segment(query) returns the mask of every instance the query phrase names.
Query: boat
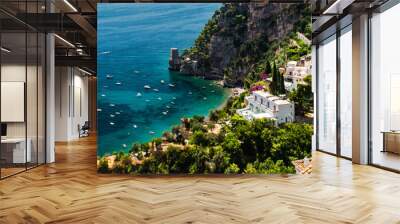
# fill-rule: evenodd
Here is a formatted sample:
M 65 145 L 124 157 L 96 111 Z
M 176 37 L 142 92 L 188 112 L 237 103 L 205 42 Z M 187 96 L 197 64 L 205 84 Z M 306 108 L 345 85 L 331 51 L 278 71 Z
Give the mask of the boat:
M 120 82 L 116 82 L 115 85 L 122 85 L 122 83 Z
M 165 111 L 161 113 L 164 115 L 167 115 L 168 111 Z
M 102 98 L 103 97 L 107 96 L 105 94 L 101 94 Z
M 136 70 L 133 72 L 137 74 L 140 72 Z
M 99 108 L 98 107 L 97 112 L 101 112 L 103 110 Z
M 160 80 L 160 83 L 164 84 L 166 82 L 164 80 Z
M 114 104 L 109 104 L 110 107 L 114 107 L 116 105 Z
M 126 144 L 122 144 L 123 148 L 126 148 L 128 146 Z
M 108 79 L 112 79 L 114 77 L 111 75 L 106 75 L 107 80 Z
M 119 115 L 121 113 L 119 112 L 115 112 L 116 115 Z
M 159 100 L 162 100 L 162 98 L 160 97 L 156 98 Z
M 151 101 L 147 99 L 144 101 L 149 102 Z
M 115 115 L 111 114 L 110 115 L 111 118 L 115 117 Z
M 152 135 L 156 133 L 152 131 L 149 131 L 149 135 L 150 134 Z
M 155 88 L 156 89 L 152 89 L 156 92 L 159 92 L 159 90 Z
M 150 89 L 152 88 L 148 85 L 144 85 L 144 88 L 146 89 Z
M 175 102 L 171 101 L 171 104 L 175 104 Z
M 170 83 L 169 85 L 168 83 L 168 86 L 173 87 L 175 87 L 175 85 Z
M 111 122 L 108 124 L 113 125 L 116 123 Z
M 190 91 L 187 93 L 190 95 L 192 95 L 192 92 Z
M 139 92 L 135 95 L 138 97 L 139 97 L 143 95 Z
M 176 100 L 176 97 L 173 97 L 174 100 Z
M 202 89 L 205 89 L 207 87 L 203 86 Z
M 136 126 L 134 123 L 133 128 L 137 128 L 137 124 Z
M 110 51 L 103 51 L 105 52 L 100 52 L 99 55 L 103 55 L 110 54 L 112 52 Z
M 169 108 L 171 107 L 167 105 L 166 108 L 170 109 Z
M 203 97 L 203 100 L 207 100 L 207 97 Z

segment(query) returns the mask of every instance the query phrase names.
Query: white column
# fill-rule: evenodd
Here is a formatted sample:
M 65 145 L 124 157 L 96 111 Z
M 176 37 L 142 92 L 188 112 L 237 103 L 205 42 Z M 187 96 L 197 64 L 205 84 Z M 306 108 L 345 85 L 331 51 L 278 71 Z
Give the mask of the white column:
M 316 77 L 317 73 L 316 69 L 317 61 L 316 55 L 317 57 L 317 53 L 316 51 L 317 49 L 315 45 L 312 45 L 312 85 L 313 99 L 314 97 L 313 103 L 314 101 L 314 108 L 316 108 L 317 107 L 316 102 L 317 102 L 316 95 L 317 88 L 316 83 Z M 316 129 L 317 131 L 316 120 L 317 115 L 316 112 L 317 110 L 314 109 L 314 116 L 313 120 L 314 128 L 312 139 L 312 151 L 316 151 Z
M 362 15 L 354 19 L 352 27 L 353 31 L 352 40 L 352 46 L 353 54 L 352 59 L 353 65 L 352 69 L 353 73 L 352 86 L 352 93 L 353 97 L 352 104 L 352 159 L 354 163 L 361 164 L 368 164 L 368 15 Z
M 53 34 L 47 34 L 46 39 L 47 50 L 46 55 L 47 66 L 46 77 L 46 88 L 47 86 L 46 93 L 46 116 L 47 114 L 46 121 L 46 162 L 49 163 L 55 162 L 55 146 L 54 142 L 55 126 L 55 42 Z

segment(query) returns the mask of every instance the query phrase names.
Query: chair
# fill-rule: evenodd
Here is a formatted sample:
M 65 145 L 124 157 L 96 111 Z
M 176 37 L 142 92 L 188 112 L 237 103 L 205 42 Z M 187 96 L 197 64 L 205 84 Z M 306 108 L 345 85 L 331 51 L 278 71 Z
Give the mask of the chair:
M 90 128 L 89 121 L 85 121 L 84 125 L 81 128 L 79 124 L 78 126 L 79 138 L 84 137 L 90 136 L 89 135 L 89 130 Z

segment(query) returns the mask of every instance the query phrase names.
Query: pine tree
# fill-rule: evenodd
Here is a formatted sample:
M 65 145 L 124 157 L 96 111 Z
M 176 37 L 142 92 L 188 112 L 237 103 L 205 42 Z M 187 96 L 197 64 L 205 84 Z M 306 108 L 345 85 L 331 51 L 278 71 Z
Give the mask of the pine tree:
M 277 86 L 279 79 L 278 81 L 279 77 L 277 72 L 276 72 L 277 70 L 275 61 L 273 64 L 272 71 L 272 75 L 271 92 L 274 94 L 276 94 L 278 90 L 278 84 Z
M 265 69 L 265 73 L 270 74 L 271 74 L 272 70 L 271 65 L 269 61 L 267 61 L 266 68 Z
M 279 74 L 280 78 L 280 94 L 285 94 L 286 90 L 285 91 L 284 78 L 283 74 Z

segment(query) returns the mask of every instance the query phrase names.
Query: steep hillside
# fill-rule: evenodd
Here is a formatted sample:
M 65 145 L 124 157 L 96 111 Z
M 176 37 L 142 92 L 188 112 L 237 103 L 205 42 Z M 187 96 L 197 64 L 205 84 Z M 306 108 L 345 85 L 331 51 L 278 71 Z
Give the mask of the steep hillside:
M 208 79 L 223 79 L 226 85 L 231 86 L 243 84 L 248 76 L 260 72 L 265 69 L 265 62 L 275 60 L 278 64 L 282 64 L 291 59 L 295 60 L 304 55 L 310 53 L 310 46 L 299 37 L 303 35 L 310 39 L 311 34 L 311 14 L 307 4 L 292 4 L 226 3 L 213 16 L 206 25 L 201 33 L 195 42 L 194 46 L 184 51 L 182 55 L 183 63 L 181 67 L 181 72 L 199 76 L 203 76 Z

